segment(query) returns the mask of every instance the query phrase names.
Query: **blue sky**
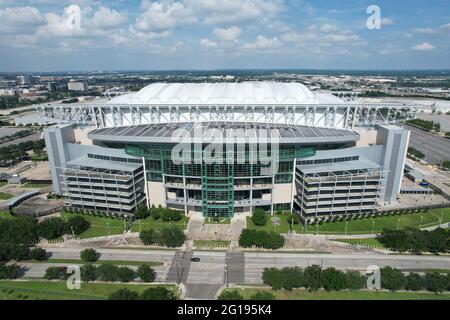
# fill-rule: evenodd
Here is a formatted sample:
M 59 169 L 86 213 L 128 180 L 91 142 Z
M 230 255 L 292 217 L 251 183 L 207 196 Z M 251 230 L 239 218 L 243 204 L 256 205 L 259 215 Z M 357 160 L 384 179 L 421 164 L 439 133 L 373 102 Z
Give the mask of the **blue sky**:
M 361 69 L 450 69 L 450 0 L 407 1 L 321 0 L 316 1 L 290 0 L 114 0 L 110 1 L 94 0 L 0 0 L 0 71 L 43 71 L 96 70 L 235 69 L 246 68 Z M 366 11 L 369 5 L 377 5 L 381 10 L 381 29 L 369 30 L 366 22 L 370 15 Z

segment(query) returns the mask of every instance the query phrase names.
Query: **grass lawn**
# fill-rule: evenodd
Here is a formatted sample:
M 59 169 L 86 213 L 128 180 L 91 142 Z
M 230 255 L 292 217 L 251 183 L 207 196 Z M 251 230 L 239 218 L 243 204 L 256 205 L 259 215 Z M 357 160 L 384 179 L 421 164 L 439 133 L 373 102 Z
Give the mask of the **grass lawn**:
M 79 238 L 89 238 L 102 236 L 122 234 L 125 229 L 125 225 L 123 219 L 116 219 L 101 217 L 86 214 L 84 215 L 80 215 L 88 221 L 89 221 L 91 225 L 89 229 L 81 234 Z M 74 215 L 78 215 L 80 214 L 76 214 L 65 212 L 61 212 L 61 216 L 66 220 L 70 217 Z
M 214 240 L 194 240 L 194 246 L 203 247 L 228 247 L 230 243 L 230 241 Z
M 272 221 L 272 217 L 270 216 L 265 226 L 256 226 L 253 222 L 251 218 L 252 217 L 247 217 L 247 224 L 246 228 L 249 229 L 261 230 L 270 232 L 274 231 L 278 233 L 288 233 L 290 230 L 291 225 L 288 222 L 289 215 L 285 214 L 281 214 L 283 215 L 274 215 L 275 218 L 279 218 L 279 224 L 278 226 L 274 226 Z M 293 226 L 296 233 L 302 233 L 302 225 L 300 224 L 296 225 L 294 224 Z
M 34 161 L 47 161 L 48 159 L 48 157 L 46 153 L 42 153 L 44 154 L 36 154 L 31 156 L 31 160 Z
M 146 284 L 115 284 L 93 283 L 81 283 L 81 290 L 69 290 L 64 281 L 36 281 L 0 281 L 0 300 L 87 300 L 101 300 L 106 299 L 110 293 L 122 288 L 127 288 L 136 292 L 140 293 L 149 288 L 157 286 L 156 285 Z M 178 295 L 178 290 L 176 286 L 163 285 L 175 291 Z
M 399 229 L 403 229 L 407 227 L 419 227 L 421 224 L 421 216 L 423 216 L 422 227 L 430 227 L 438 224 L 441 217 L 442 217 L 442 223 L 450 222 L 450 208 L 444 208 L 440 209 L 433 209 L 423 213 L 415 213 L 390 216 L 386 216 L 354 220 L 348 220 L 347 234 L 368 234 L 372 232 L 372 225 L 373 227 L 374 233 L 380 233 L 384 228 L 397 229 L 397 224 Z M 339 221 L 337 222 L 328 222 L 318 226 L 317 229 L 319 234 L 345 234 L 346 221 Z M 316 226 L 308 225 L 307 232 L 313 234 L 316 230 Z
M 14 197 L 14 196 L 8 193 L 4 192 L 0 192 L 0 200 L 7 200 Z
M 270 289 L 258 289 L 248 288 L 244 289 L 236 289 L 247 301 L 254 294 L 259 291 L 269 291 L 275 295 L 277 300 L 450 300 L 450 293 L 438 294 L 422 292 L 399 292 L 377 291 L 349 291 L 329 292 L 325 291 L 309 292 L 305 290 L 297 289 L 290 291 L 282 290 L 278 291 L 274 291 Z M 228 290 L 235 290 L 233 289 L 225 289 Z
M 378 239 L 374 238 L 370 238 L 368 239 L 340 239 L 335 241 L 337 241 L 352 244 L 362 245 L 366 245 L 372 247 L 383 247 L 383 246 L 379 241 Z
M 92 263 L 98 265 L 105 264 L 109 264 L 125 266 L 134 266 L 147 265 L 152 267 L 164 265 L 160 262 L 150 261 L 140 261 L 118 260 L 103 260 L 101 259 Z M 80 259 L 54 259 L 50 258 L 50 259 L 42 261 L 31 260 L 23 261 L 21 262 L 36 263 L 43 263 L 66 264 L 88 264 Z
M 0 181 L 0 188 L 8 184 L 7 181 Z
M 14 219 L 14 215 L 13 217 L 9 212 L 0 211 L 0 218 L 10 219 Z
M 157 220 L 155 220 L 151 217 L 141 220 L 137 220 L 133 222 L 131 229 L 132 232 L 138 232 L 146 230 L 154 229 L 156 230 L 173 226 L 175 226 L 183 230 L 187 228 L 187 225 L 189 221 L 189 218 L 183 215 L 183 216 L 182 220 L 178 221 L 163 221 L 161 218 Z
M 49 187 L 53 184 L 37 183 L 31 183 L 29 182 L 23 185 L 24 188 L 36 188 L 36 189 Z

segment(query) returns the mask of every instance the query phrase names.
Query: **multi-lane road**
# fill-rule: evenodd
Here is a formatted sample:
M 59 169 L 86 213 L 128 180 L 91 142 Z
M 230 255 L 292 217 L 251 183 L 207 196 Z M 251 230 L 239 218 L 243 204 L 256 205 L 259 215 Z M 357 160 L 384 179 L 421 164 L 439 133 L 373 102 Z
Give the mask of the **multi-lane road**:
M 269 267 L 286 267 L 290 266 L 305 267 L 315 264 L 325 267 L 334 267 L 340 269 L 349 269 L 365 271 L 369 266 L 376 265 L 380 267 L 390 266 L 406 270 L 435 269 L 450 269 L 450 258 L 446 256 L 363 254 L 315 254 L 311 253 L 249 252 L 188 251 L 151 250 L 113 249 L 97 249 L 101 254 L 101 259 L 108 260 L 143 261 L 155 261 L 160 262 L 164 264 L 155 268 L 157 275 L 157 281 L 171 283 L 182 283 L 186 289 L 186 298 L 205 299 L 212 298 L 221 287 L 227 284 L 260 284 L 263 270 Z M 66 248 L 53 248 L 48 250 L 54 259 L 78 259 L 80 249 Z M 27 264 L 28 270 L 26 276 L 33 277 L 42 277 L 46 268 L 51 264 Z M 200 257 L 200 262 L 191 262 L 192 257 Z
M 444 160 L 450 160 L 450 139 L 439 137 L 425 131 L 418 129 L 414 127 L 403 124 L 398 125 L 402 127 L 411 131 L 410 142 L 410 146 L 415 148 L 415 149 L 419 150 L 425 154 L 425 160 L 431 163 L 440 164 Z

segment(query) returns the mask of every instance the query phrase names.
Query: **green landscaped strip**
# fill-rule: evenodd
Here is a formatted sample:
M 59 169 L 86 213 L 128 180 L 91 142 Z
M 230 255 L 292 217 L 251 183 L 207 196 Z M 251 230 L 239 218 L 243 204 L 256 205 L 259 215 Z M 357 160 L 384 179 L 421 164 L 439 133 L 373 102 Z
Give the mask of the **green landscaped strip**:
M 237 290 L 247 301 L 254 293 L 262 291 L 269 291 L 276 296 L 276 300 L 450 300 L 450 293 L 438 294 L 423 292 L 400 292 L 378 291 L 349 291 L 329 292 L 325 291 L 309 292 L 305 290 L 295 289 L 291 291 L 282 290 L 278 291 L 267 289 L 246 289 L 225 289 L 228 290 Z
M 335 241 L 337 241 L 351 244 L 360 245 L 364 245 L 372 247 L 383 247 L 383 245 L 375 238 L 369 238 L 367 239 L 340 239 Z
M 189 221 L 189 217 L 183 216 L 182 220 L 178 221 L 163 221 L 161 218 L 157 220 L 155 220 L 151 217 L 141 220 L 137 220 L 133 222 L 131 229 L 132 232 L 138 232 L 146 230 L 154 229 L 155 230 L 166 228 L 173 226 L 175 226 L 183 230 L 186 229 Z
M 0 218 L 10 219 L 14 219 L 14 216 L 13 216 L 8 212 L 1 211 L 0 214 Z
M 53 185 L 51 184 L 35 183 L 27 183 L 22 186 L 25 188 L 37 188 L 35 189 L 44 188 L 50 187 Z
M 7 181 L 0 181 L 0 188 L 8 184 Z
M 372 233 L 372 225 L 374 233 L 379 233 L 384 229 L 398 229 L 396 228 L 403 229 L 409 227 L 418 228 L 422 225 L 422 228 L 435 226 L 439 224 L 441 218 L 442 216 L 442 223 L 450 222 L 450 208 L 442 208 L 440 209 L 432 209 L 427 212 L 421 213 L 411 213 L 407 214 L 383 216 L 379 217 L 354 220 L 348 220 L 347 234 L 368 234 Z M 307 230 L 308 233 L 315 233 L 317 229 L 319 234 L 345 234 L 346 221 L 339 221 L 335 222 L 326 222 L 317 226 L 313 225 L 308 225 Z M 374 220 L 376 224 L 372 224 Z
M 291 226 L 288 222 L 289 215 L 285 214 L 281 214 L 283 215 L 277 215 L 273 216 L 274 217 L 279 219 L 279 225 L 274 225 L 272 220 L 272 215 L 268 217 L 268 220 L 265 226 L 256 226 L 253 222 L 251 218 L 252 217 L 247 217 L 247 221 L 246 219 L 247 224 L 246 228 L 249 229 L 261 230 L 270 232 L 274 231 L 278 233 L 286 233 L 290 232 L 291 228 Z M 296 233 L 302 233 L 302 225 L 298 224 L 293 224 L 293 228 Z
M 108 264 L 128 266 L 138 266 L 142 265 L 155 266 L 160 266 L 164 264 L 162 262 L 146 261 L 138 261 L 118 260 L 100 260 L 91 263 L 97 265 L 104 264 Z M 71 263 L 76 264 L 89 264 L 79 259 L 51 259 L 50 257 L 50 259 L 42 261 L 37 261 L 33 260 L 23 261 L 22 262 L 36 263 L 40 263 L 69 264 Z
M 79 238 L 88 238 L 104 236 L 113 235 L 123 234 L 126 224 L 123 219 L 114 219 L 110 218 L 93 216 L 93 215 L 84 214 L 79 216 L 81 216 L 90 223 L 90 228 L 86 231 L 81 234 Z M 66 212 L 61 212 L 61 216 L 66 220 L 70 217 L 74 215 L 80 215 Z
M 230 243 L 230 241 L 212 240 L 194 240 L 194 246 L 203 247 L 228 247 Z
M 0 192 L 0 200 L 7 200 L 13 198 L 14 196 L 8 193 L 2 192 Z
M 32 281 L 0 281 L 0 300 L 35 300 L 37 299 L 44 300 L 100 300 L 107 299 L 108 295 L 117 290 L 123 288 L 127 288 L 133 291 L 140 293 L 149 288 L 157 286 L 152 284 L 115 284 L 93 283 L 81 283 L 81 290 L 69 290 L 65 281 Z M 169 288 L 178 294 L 177 287 L 169 285 L 162 286 Z

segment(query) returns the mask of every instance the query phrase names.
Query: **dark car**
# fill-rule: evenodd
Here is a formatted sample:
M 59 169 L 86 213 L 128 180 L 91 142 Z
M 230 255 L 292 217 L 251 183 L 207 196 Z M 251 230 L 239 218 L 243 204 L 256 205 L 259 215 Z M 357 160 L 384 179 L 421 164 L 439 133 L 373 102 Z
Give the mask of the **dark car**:
M 196 257 L 194 257 L 190 259 L 192 260 L 190 261 L 195 262 L 200 262 L 200 258 Z

